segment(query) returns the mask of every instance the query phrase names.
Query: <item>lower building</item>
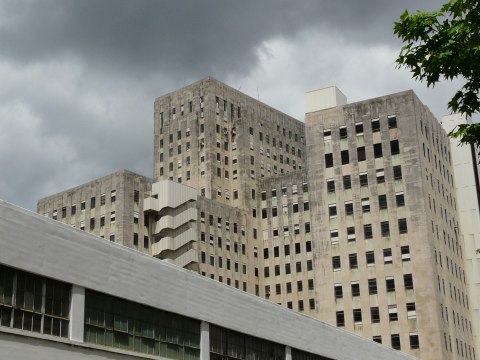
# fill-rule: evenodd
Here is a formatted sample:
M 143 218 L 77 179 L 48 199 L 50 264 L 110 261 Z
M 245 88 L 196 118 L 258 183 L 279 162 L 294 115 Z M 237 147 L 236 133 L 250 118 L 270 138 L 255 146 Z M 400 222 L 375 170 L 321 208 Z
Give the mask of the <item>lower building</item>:
M 0 358 L 5 359 L 117 359 L 266 359 L 281 360 L 386 359 L 391 360 L 414 359 L 407 355 L 349 333 L 267 301 L 113 242 L 102 241 L 97 237 L 7 203 L 0 201 L 0 322 Z

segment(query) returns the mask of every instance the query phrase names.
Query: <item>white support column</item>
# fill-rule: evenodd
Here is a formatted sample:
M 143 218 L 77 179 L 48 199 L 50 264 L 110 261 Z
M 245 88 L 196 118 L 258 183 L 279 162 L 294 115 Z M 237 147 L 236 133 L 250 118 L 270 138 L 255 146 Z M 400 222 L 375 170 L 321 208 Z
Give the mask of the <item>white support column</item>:
M 85 288 L 76 285 L 72 285 L 72 292 L 70 308 L 69 335 L 69 339 L 75 341 L 80 342 L 84 342 L 84 325 L 85 303 Z
M 287 346 L 285 346 L 285 360 L 292 360 L 291 347 Z
M 201 329 L 200 348 L 200 360 L 210 360 L 210 350 L 209 327 L 209 323 L 207 322 L 202 321 L 201 324 L 200 331 Z

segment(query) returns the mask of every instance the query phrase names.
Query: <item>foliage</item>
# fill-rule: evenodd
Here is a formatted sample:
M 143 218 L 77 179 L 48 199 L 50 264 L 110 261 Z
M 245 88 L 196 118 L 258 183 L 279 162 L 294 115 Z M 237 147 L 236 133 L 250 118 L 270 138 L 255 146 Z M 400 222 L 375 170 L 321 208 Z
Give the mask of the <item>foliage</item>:
M 442 79 L 451 80 L 458 77 L 465 78 L 465 83 L 461 89 L 457 91 L 447 105 L 452 112 L 458 112 L 470 116 L 480 110 L 479 90 L 480 86 L 480 2 L 476 0 L 451 0 L 438 11 L 428 12 L 419 10 L 414 14 L 405 11 L 394 25 L 394 33 L 403 40 L 404 44 L 396 61 L 399 67 L 404 66 L 413 73 L 413 78 L 422 81 L 426 81 L 427 85 L 432 87 Z M 462 125 L 448 135 L 460 139 L 460 143 L 480 144 L 480 128 L 478 124 Z

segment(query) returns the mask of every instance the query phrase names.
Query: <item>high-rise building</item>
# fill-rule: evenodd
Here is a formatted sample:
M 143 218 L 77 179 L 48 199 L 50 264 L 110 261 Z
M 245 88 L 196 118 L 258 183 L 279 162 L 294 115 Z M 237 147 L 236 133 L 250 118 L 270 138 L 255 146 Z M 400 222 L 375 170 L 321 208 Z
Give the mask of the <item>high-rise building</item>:
M 237 288 L 423 359 L 475 359 L 461 241 L 459 237 L 455 191 L 448 138 L 436 119 L 411 91 L 350 104 L 336 87 L 307 92 L 305 124 L 209 77 L 155 100 L 154 157 L 154 183 L 137 190 L 144 205 L 130 209 L 129 222 L 135 219 L 135 208 L 139 213 L 138 236 L 144 236 L 148 249 L 122 239 L 124 244 Z M 39 212 L 51 216 L 60 209 L 72 207 L 71 200 L 62 193 L 39 202 Z M 90 201 L 87 192 L 75 202 Z
M 461 145 L 458 139 L 450 138 L 453 173 L 455 181 L 457 205 L 457 209 L 459 217 L 460 231 L 459 235 L 462 239 L 464 244 L 465 269 L 466 273 L 467 285 L 470 296 L 471 302 L 470 306 L 472 315 L 472 321 L 476 342 L 476 349 L 480 348 L 480 301 L 480 273 L 478 270 L 480 267 L 480 255 L 477 251 L 480 247 L 480 182 L 479 177 L 480 169 L 478 153 L 480 149 L 474 145 Z M 442 117 L 442 125 L 447 132 L 453 131 L 455 127 L 462 124 L 472 124 L 472 119 L 458 114 L 453 114 Z

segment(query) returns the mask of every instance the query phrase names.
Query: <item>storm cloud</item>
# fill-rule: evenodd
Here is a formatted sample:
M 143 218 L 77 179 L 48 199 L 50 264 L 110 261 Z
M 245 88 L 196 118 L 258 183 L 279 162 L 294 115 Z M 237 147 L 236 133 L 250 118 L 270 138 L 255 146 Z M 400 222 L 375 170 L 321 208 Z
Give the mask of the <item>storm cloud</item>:
M 402 44 L 392 34 L 393 23 L 405 9 L 429 9 L 431 1 L 410 1 L 393 2 L 377 0 L 347 1 L 321 0 L 204 1 L 48 0 L 42 1 L 0 0 L 0 198 L 33 210 L 39 198 L 124 168 L 151 176 L 152 160 L 153 101 L 156 97 L 209 75 L 302 120 L 304 91 L 336 84 L 353 101 L 412 88 L 437 116 L 445 113 L 447 101 L 458 84 L 446 83 L 433 90 L 412 81 L 409 72 L 395 69 L 394 60 Z

